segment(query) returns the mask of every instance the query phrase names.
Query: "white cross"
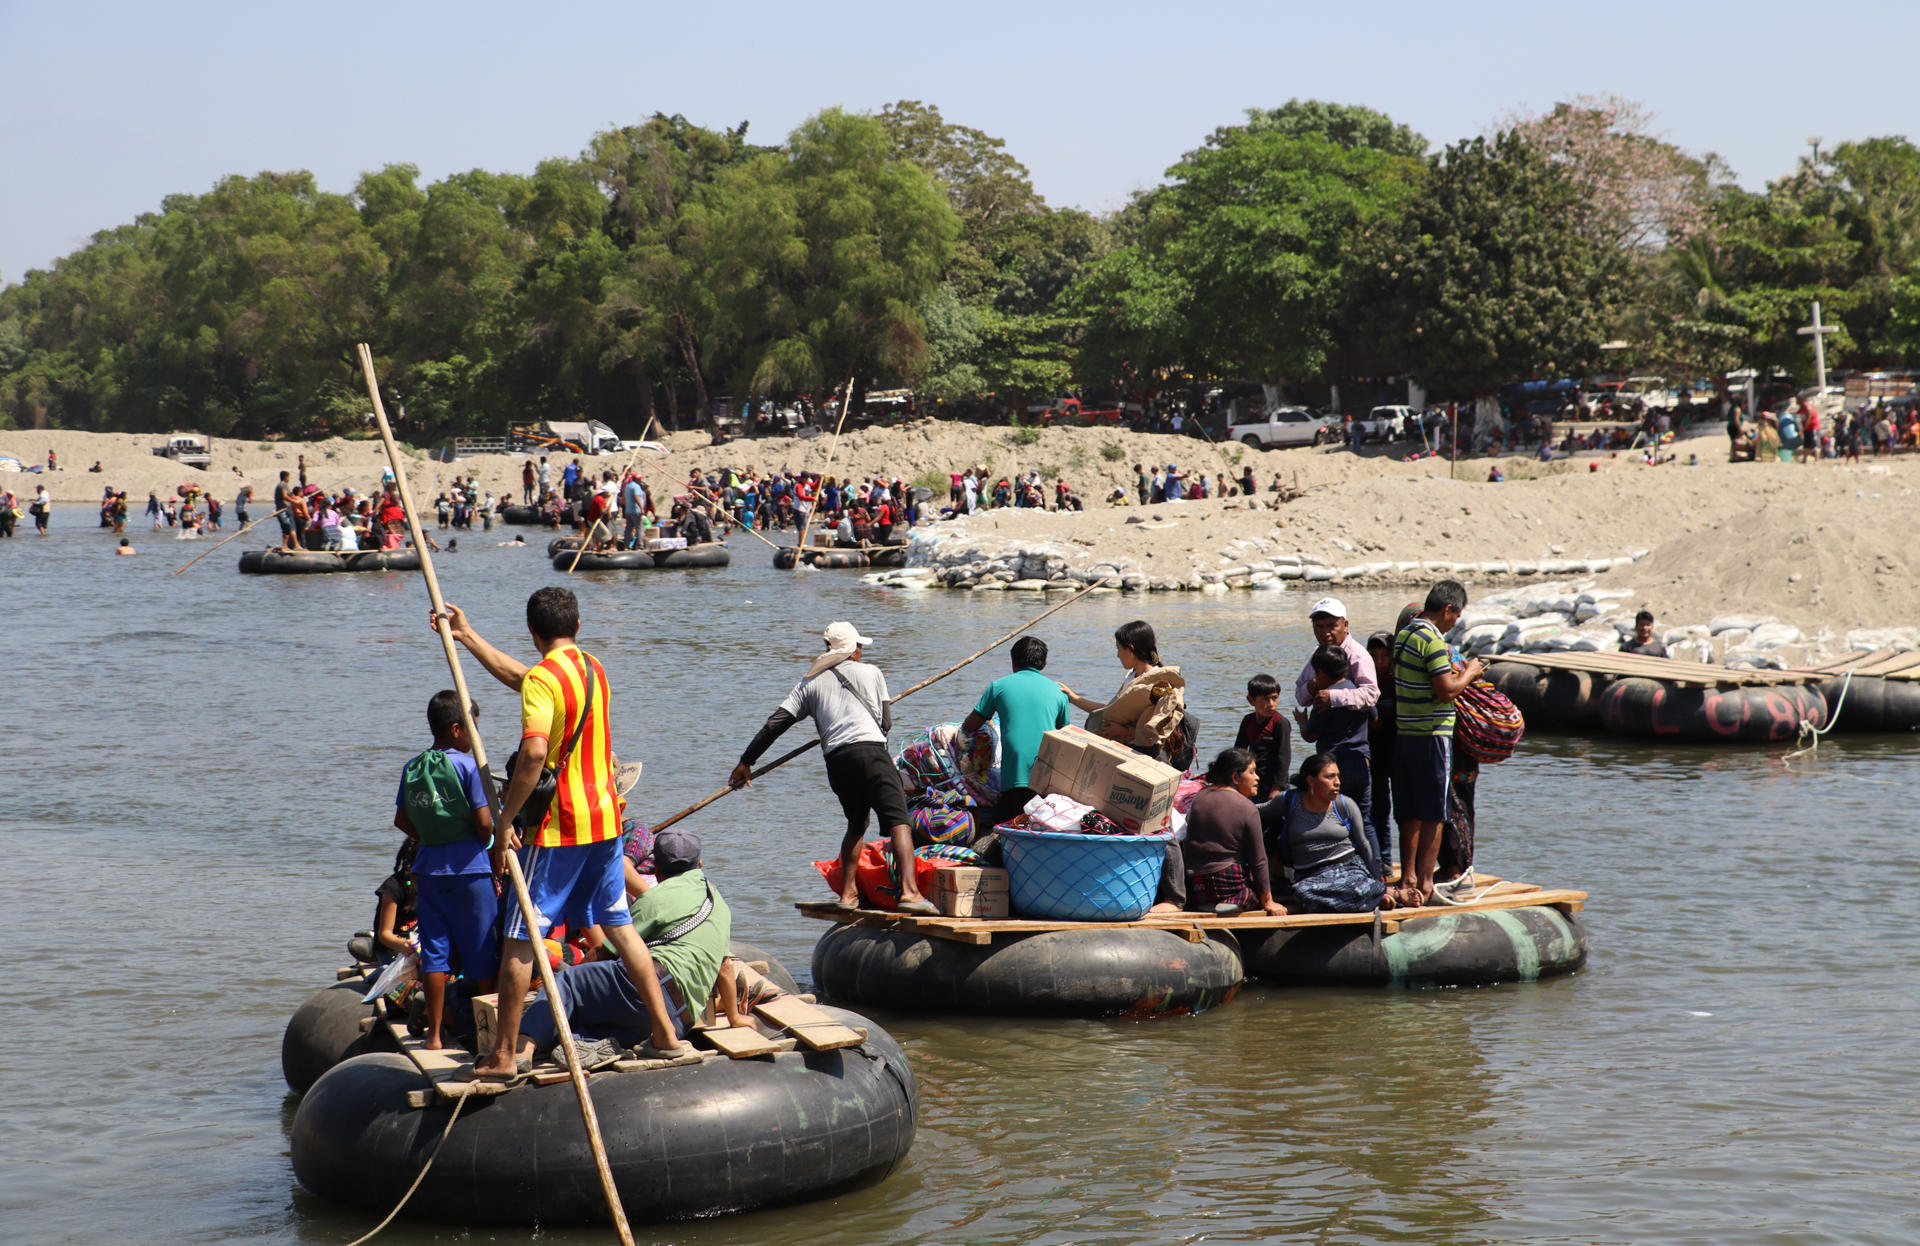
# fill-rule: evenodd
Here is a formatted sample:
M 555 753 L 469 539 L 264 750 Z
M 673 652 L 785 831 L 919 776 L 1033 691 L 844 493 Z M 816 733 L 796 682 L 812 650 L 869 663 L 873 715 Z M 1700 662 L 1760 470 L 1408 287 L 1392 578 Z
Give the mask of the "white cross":
M 1802 327 L 1797 330 L 1798 335 L 1812 336 L 1816 352 L 1816 383 L 1822 399 L 1828 384 L 1824 354 L 1824 336 L 1838 331 L 1838 327 L 1822 325 L 1820 304 L 1817 300 L 1812 303 L 1812 322 L 1810 326 Z

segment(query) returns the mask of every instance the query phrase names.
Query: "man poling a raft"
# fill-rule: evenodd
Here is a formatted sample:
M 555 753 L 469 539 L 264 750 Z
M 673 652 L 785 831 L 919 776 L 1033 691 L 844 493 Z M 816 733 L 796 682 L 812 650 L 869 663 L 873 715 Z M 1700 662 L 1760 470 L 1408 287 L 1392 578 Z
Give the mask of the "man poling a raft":
M 824 751 L 828 781 L 846 816 L 846 829 L 840 849 L 842 877 L 839 907 L 850 910 L 860 907 L 854 868 L 870 815 L 876 814 L 899 862 L 911 861 L 914 851 L 908 808 L 898 769 L 886 749 L 892 710 L 883 673 L 863 660 L 865 647 L 873 642 L 848 622 L 834 622 L 824 632 L 825 649 L 764 724 L 741 756 L 728 781 L 733 788 L 744 787 L 751 781 L 753 764 L 801 715 L 812 717 Z M 911 868 L 901 869 L 899 911 L 909 915 L 936 916 L 939 910 L 918 891 Z

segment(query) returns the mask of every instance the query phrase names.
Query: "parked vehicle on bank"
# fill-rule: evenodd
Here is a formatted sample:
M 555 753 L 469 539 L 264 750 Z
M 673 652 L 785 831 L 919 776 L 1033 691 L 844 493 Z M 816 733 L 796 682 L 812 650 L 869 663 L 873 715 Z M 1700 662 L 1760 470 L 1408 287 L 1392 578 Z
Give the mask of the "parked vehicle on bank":
M 1337 441 L 1342 433 L 1336 418 L 1321 414 L 1310 408 L 1292 406 L 1274 408 L 1263 419 L 1253 422 L 1229 424 L 1228 435 L 1233 439 L 1257 448 L 1275 448 L 1321 444 L 1327 441 Z
M 198 434 L 175 432 L 169 434 L 164 441 L 151 445 L 151 451 L 155 456 L 171 458 L 185 465 L 205 471 L 211 464 L 210 440 Z
M 1419 413 L 1409 405 L 1386 405 L 1372 408 L 1364 419 L 1356 418 L 1352 426 L 1352 433 L 1362 445 L 1370 441 L 1390 442 L 1401 439 L 1418 424 Z

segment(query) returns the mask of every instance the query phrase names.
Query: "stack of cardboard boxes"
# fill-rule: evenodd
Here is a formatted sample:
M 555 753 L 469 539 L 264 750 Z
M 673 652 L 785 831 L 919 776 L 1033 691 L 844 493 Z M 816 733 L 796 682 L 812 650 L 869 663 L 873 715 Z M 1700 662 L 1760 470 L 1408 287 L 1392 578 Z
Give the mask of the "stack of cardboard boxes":
M 1027 785 L 1041 795 L 1064 795 L 1105 814 L 1130 833 L 1160 833 L 1170 830 L 1173 801 L 1181 776 L 1179 771 L 1081 728 L 1069 727 L 1046 732 Z M 955 867 L 936 871 L 930 897 L 945 916 L 991 918 L 1010 916 L 1008 872 L 1001 868 Z

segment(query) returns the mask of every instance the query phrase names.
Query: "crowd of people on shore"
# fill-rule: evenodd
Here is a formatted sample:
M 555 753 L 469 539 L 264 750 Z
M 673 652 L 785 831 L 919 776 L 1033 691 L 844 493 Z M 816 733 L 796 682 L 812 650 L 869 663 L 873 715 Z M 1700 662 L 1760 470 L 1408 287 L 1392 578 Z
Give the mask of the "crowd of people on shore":
M 1738 403 L 1729 409 L 1726 426 L 1730 461 L 1789 461 L 1806 463 L 1826 458 L 1858 463 L 1869 445 L 1875 458 L 1920 448 L 1920 402 L 1889 402 L 1883 399 L 1847 405 L 1826 417 L 1804 396 L 1777 412 L 1762 410 L 1750 421 Z

